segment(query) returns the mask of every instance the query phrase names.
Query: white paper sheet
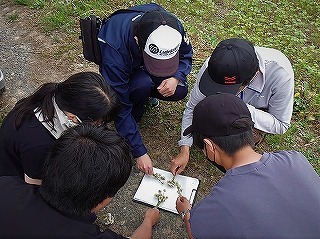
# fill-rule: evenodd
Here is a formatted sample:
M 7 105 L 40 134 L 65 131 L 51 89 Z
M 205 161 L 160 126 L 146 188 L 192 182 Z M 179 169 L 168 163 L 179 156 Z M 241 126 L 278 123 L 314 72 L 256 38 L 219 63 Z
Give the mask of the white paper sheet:
M 176 200 L 178 196 L 177 187 L 172 188 L 168 186 L 167 181 L 171 180 L 173 176 L 171 172 L 163 170 L 157 168 L 153 168 L 154 173 L 159 173 L 165 177 L 164 184 L 161 184 L 154 176 L 150 175 L 144 175 L 144 176 L 134 196 L 133 200 L 139 202 L 149 205 L 154 206 L 157 204 L 157 199 L 155 195 L 160 190 L 165 190 L 165 195 L 169 197 L 164 202 L 160 204 L 159 208 L 178 214 L 176 210 Z M 178 181 L 182 188 L 182 195 L 189 199 L 191 206 L 194 200 L 197 189 L 199 185 L 199 179 L 186 176 L 182 175 L 176 175 L 175 181 Z

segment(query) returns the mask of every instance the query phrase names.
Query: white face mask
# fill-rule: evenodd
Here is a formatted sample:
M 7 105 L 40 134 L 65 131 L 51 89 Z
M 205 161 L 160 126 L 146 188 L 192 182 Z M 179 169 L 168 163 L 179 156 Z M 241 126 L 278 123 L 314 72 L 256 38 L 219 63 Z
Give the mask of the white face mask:
M 53 103 L 55 110 L 55 115 L 53 119 L 54 123 L 54 129 L 52 129 L 51 125 L 44 121 L 43 116 L 40 109 L 37 113 L 37 109 L 33 110 L 36 112 L 35 115 L 36 117 L 42 124 L 56 139 L 59 138 L 63 131 L 67 129 L 75 126 L 82 122 L 76 115 L 77 122 L 74 122 L 70 119 L 67 116 L 57 105 L 54 98 L 53 99 Z
M 66 116 L 66 120 L 63 124 L 68 128 L 70 128 L 78 125 L 80 125 L 78 124 L 83 122 L 75 115 L 76 118 L 78 122 L 77 123 L 72 121 L 72 120 L 67 117 L 67 115 L 64 116 Z

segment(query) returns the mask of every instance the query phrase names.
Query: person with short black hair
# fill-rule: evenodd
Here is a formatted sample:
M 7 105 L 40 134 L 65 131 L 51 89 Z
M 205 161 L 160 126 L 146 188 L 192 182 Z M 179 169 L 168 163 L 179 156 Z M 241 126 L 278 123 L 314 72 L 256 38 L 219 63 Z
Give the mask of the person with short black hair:
M 20 100 L 5 118 L 1 126 L 0 135 L 0 175 L 17 175 L 25 179 L 27 183 L 37 184 L 41 184 L 42 167 L 48 152 L 56 140 L 61 134 L 65 130 L 82 122 L 91 122 L 95 124 L 105 124 L 114 120 L 120 109 L 120 103 L 116 95 L 100 74 L 93 72 L 82 72 L 71 75 L 67 80 L 57 83 L 44 83 L 32 94 Z
M 116 239 L 124 237 L 108 229 L 101 233 L 99 229 L 94 223 L 96 219 L 95 213 L 109 203 L 117 192 L 128 180 L 132 166 L 132 158 L 131 149 L 127 141 L 115 131 L 102 126 L 97 126 L 90 123 L 84 123 L 66 130 L 62 133 L 61 137 L 56 140 L 45 161 L 41 186 L 26 184 L 19 176 L 0 176 L 0 183 L 1 192 L 0 197 L 0 238 L 101 238 Z M 132 235 L 131 238 L 151 238 L 153 225 L 157 223 L 159 216 L 159 210 L 155 208 L 149 208 L 146 212 L 143 222 Z
M 230 93 L 236 95 L 244 101 L 249 109 L 254 124 L 253 133 L 256 147 L 262 142 L 267 133 L 274 134 L 284 134 L 288 129 L 290 125 L 293 109 L 294 87 L 294 74 L 292 66 L 289 60 L 283 53 L 278 50 L 266 47 L 254 46 L 250 41 L 240 38 L 231 38 L 220 41 L 213 51 L 210 57 L 207 58 L 200 70 L 183 114 L 181 129 L 181 138 L 178 143 L 180 147 L 180 153 L 172 160 L 171 167 L 171 172 L 180 174 L 188 164 L 190 153 L 190 148 L 193 143 L 192 137 L 185 137 L 183 134 L 184 130 L 191 124 L 194 107 L 202 100 L 208 96 L 221 93 Z
M 320 178 L 306 158 L 300 153 L 296 151 L 282 151 L 259 154 L 254 149 L 254 140 L 252 130 L 254 123 L 251 118 L 251 114 L 244 101 L 232 94 L 224 93 L 210 96 L 199 102 L 194 109 L 192 124 L 182 133 L 187 137 L 193 136 L 195 145 L 202 150 L 208 160 L 225 174 L 206 197 L 192 208 L 188 199 L 182 196 L 176 199 L 176 209 L 181 214 L 187 230 L 189 238 L 266 238 L 270 239 L 293 238 L 318 238 L 320 234 Z
M 136 163 L 138 169 L 147 174 L 153 174 L 153 164 L 141 137 L 138 125 L 143 115 L 146 106 L 151 97 L 153 104 L 157 104 L 158 99 L 165 101 L 178 101 L 183 99 L 187 96 L 188 90 L 187 75 L 191 72 L 193 51 L 188 37 L 179 19 L 174 15 L 165 10 L 163 7 L 155 3 L 150 3 L 132 6 L 117 13 L 117 11 L 104 21 L 98 35 L 99 45 L 101 50 L 102 62 L 99 66 L 99 70 L 106 80 L 117 94 L 123 106 L 119 115 L 115 121 L 115 124 L 118 131 L 129 140 Z

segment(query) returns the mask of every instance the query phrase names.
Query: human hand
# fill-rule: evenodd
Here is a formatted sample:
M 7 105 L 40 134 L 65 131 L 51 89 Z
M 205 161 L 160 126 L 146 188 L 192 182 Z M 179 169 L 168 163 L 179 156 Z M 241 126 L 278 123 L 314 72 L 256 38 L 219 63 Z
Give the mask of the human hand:
M 182 219 L 184 222 L 188 236 L 188 239 L 193 239 L 194 237 L 192 236 L 190 224 L 190 213 L 191 207 L 190 203 L 187 198 L 183 196 L 179 196 L 176 201 L 176 209 L 179 214 L 180 216 L 181 214 Z M 183 212 L 185 213 L 182 213 Z
M 148 154 L 145 154 L 137 158 L 136 159 L 136 164 L 137 168 L 146 174 L 152 175 L 153 173 L 153 165 L 151 160 Z
M 173 95 L 174 94 L 176 89 L 179 82 L 179 80 L 177 78 L 171 77 L 162 81 L 161 83 L 157 88 L 157 89 L 161 95 L 165 96 L 163 97 L 168 97 Z
M 145 215 L 144 220 L 150 222 L 152 226 L 156 224 L 159 221 L 160 215 L 159 209 L 154 207 L 155 208 L 150 208 L 146 211 Z
M 182 196 L 179 196 L 176 201 L 176 209 L 179 214 L 183 211 L 185 211 L 187 209 L 191 209 L 191 206 L 189 201 L 186 197 Z
M 180 152 L 171 162 L 171 166 L 170 171 L 171 171 L 173 175 L 179 174 L 183 171 L 187 164 L 189 160 L 190 148 L 191 147 L 187 146 L 183 145 L 185 146 L 181 146 Z
M 156 208 L 149 208 L 146 212 L 142 223 L 134 232 L 131 236 L 130 238 L 133 239 L 143 239 L 152 238 L 152 227 L 159 221 L 160 215 L 159 210 Z

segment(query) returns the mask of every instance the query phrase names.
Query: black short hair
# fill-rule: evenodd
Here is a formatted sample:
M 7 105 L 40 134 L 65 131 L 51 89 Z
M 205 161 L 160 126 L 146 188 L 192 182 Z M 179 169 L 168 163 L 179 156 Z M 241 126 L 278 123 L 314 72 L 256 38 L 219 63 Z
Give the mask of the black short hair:
M 239 150 L 244 147 L 250 145 L 253 149 L 254 147 L 254 140 L 252 131 L 251 129 L 242 133 L 233 135 L 223 136 L 214 136 L 204 135 L 198 132 L 194 132 L 193 135 L 193 140 L 195 145 L 201 149 L 205 148 L 204 147 L 204 143 L 203 141 L 206 137 L 210 139 L 221 148 L 224 152 L 230 156 L 232 156 Z M 234 126 L 243 127 L 247 126 L 251 124 L 251 119 L 247 118 L 243 118 L 234 122 Z
M 44 165 L 44 169 L 42 183 L 40 190 L 41 195 L 51 206 L 64 213 L 76 215 L 83 215 L 89 212 L 106 198 L 114 196 L 117 192 L 127 181 L 131 171 L 132 165 L 132 160 L 131 149 L 127 141 L 115 131 L 102 126 L 96 126 L 92 124 L 86 123 L 69 129 L 62 134 L 49 153 Z

